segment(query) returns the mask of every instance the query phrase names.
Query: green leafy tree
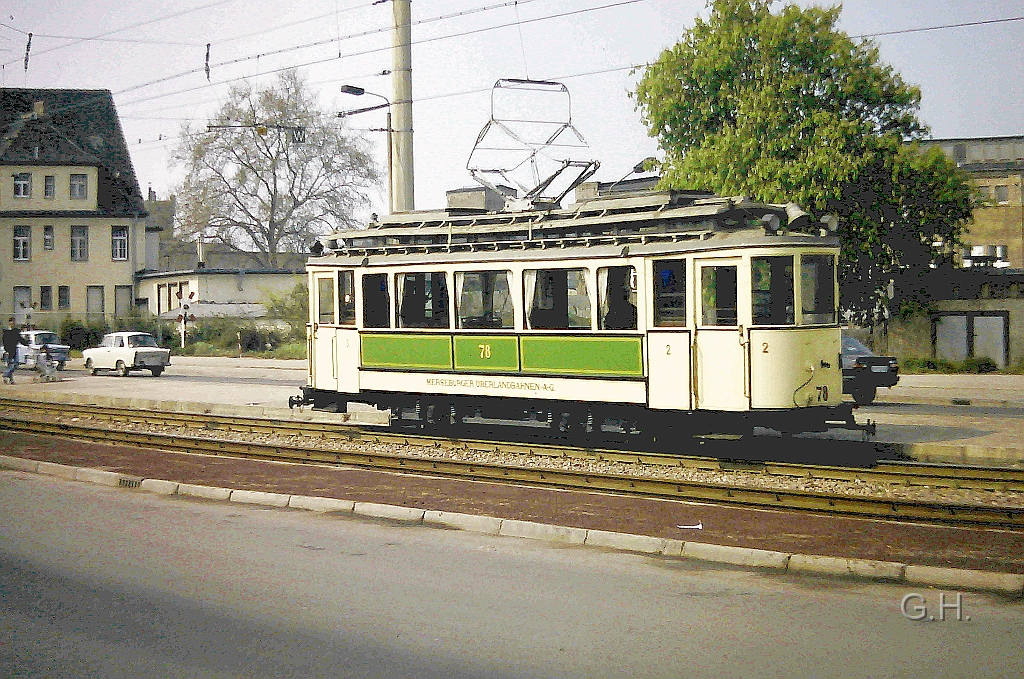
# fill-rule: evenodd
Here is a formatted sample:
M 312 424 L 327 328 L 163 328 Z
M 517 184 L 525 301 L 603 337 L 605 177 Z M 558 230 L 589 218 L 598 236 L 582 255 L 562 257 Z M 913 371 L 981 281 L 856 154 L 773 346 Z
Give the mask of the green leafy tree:
M 186 238 L 199 235 L 247 255 L 260 268 L 277 268 L 281 252 L 306 252 L 315 238 L 340 226 L 354 226 L 353 211 L 367 203 L 366 192 L 379 176 L 361 140 L 348 134 L 337 122 L 337 118 L 319 109 L 316 99 L 294 69 L 282 73 L 274 84 L 260 90 L 248 84 L 232 89 L 225 103 L 203 132 L 185 128 L 175 160 L 188 171 L 177 195 L 181 233 Z
M 786 5 L 773 14 L 768 0 L 713 0 L 707 21 L 698 17 L 693 28 L 645 70 L 634 96 L 650 134 L 657 137 L 665 154 L 662 182 L 666 187 L 708 189 L 723 195 L 746 195 L 769 202 L 796 202 L 818 213 L 835 213 L 841 217 L 843 304 L 852 308 L 872 308 L 892 277 L 899 279 L 941 257 L 958 243 L 973 206 L 967 178 L 937 150 L 922 152 L 907 141 L 921 138 L 927 130 L 917 118 L 921 93 L 880 61 L 876 46 L 869 40 L 854 40 L 835 28 L 841 9 Z

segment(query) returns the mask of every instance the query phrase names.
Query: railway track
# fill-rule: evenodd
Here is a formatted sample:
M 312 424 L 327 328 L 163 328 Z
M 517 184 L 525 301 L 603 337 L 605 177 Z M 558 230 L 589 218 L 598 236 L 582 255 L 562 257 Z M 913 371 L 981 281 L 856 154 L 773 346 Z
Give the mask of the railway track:
M 433 436 L 374 430 L 351 425 L 273 420 L 231 416 L 146 410 L 1 398 L 0 407 L 12 414 L 2 423 L 7 430 L 204 454 L 354 466 L 383 470 L 431 474 L 457 478 L 609 492 L 670 499 L 862 516 L 879 519 L 1024 528 L 1024 508 L 896 500 L 884 498 L 661 479 L 629 474 L 597 473 L 463 461 L 429 456 L 363 452 L 317 446 L 316 441 L 329 438 L 355 442 L 500 451 L 551 457 L 572 457 L 651 465 L 672 465 L 714 470 L 736 469 L 780 476 L 937 487 L 1014 491 L 1024 490 L 1024 470 L 907 463 L 883 463 L 869 469 L 785 463 L 738 464 L 716 458 L 575 448 L 550 444 L 499 443 L 492 441 L 453 441 Z M 216 432 L 303 436 L 310 444 L 260 443 L 213 436 Z M 138 423 L 195 430 L 197 435 L 143 431 L 96 425 L 97 421 L 117 424 Z

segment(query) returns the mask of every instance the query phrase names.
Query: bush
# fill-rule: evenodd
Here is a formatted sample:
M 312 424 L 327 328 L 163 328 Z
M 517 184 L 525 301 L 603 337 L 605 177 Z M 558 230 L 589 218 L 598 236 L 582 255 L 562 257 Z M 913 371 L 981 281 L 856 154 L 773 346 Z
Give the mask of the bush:
M 963 361 L 955 362 L 936 359 L 907 359 L 901 360 L 900 365 L 901 372 L 908 374 L 923 373 L 962 374 L 984 374 L 998 372 L 1018 374 L 1022 372 L 1022 366 L 1009 367 L 1001 372 L 992 359 L 985 357 L 979 358 L 969 358 Z
M 66 318 L 61 324 L 59 332 L 62 339 L 71 349 L 80 350 L 98 345 L 109 329 L 105 323 L 98 323 L 92 322 L 87 325 L 76 319 Z

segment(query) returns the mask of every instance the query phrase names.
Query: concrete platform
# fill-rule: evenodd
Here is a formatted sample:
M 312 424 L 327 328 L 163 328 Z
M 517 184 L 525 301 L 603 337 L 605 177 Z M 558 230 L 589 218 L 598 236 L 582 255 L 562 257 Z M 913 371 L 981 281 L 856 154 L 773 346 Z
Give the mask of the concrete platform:
M 904 375 L 896 387 L 880 390 L 876 403 L 856 410 L 858 422 L 870 419 L 878 423 L 876 441 L 892 445 L 893 449 L 919 460 L 991 465 L 1024 465 L 1024 427 L 1019 426 L 1024 416 L 1024 375 Z M 15 385 L 0 387 L 0 392 L 26 396 L 114 403 L 129 399 L 139 407 L 158 407 L 180 411 L 342 421 L 351 419 L 341 415 L 287 409 L 288 397 L 297 395 L 307 378 L 306 361 L 257 359 L 172 357 L 172 365 L 157 379 L 146 373 L 134 373 L 125 379 L 112 374 L 89 375 L 78 360 L 71 363 L 57 383 L 32 383 L 33 371 L 18 370 Z M 386 423 L 385 414 L 366 411 L 352 414 L 353 419 L 367 423 Z M 837 437 L 860 438 L 856 432 L 834 433 Z

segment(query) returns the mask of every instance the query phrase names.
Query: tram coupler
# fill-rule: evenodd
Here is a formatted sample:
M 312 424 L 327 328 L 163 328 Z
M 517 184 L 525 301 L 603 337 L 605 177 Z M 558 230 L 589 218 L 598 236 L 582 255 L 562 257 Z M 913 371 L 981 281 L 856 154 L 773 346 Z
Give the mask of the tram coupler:
M 290 409 L 294 409 L 296 406 L 300 407 L 314 403 L 313 400 L 304 390 L 299 396 L 289 396 L 288 403 Z

